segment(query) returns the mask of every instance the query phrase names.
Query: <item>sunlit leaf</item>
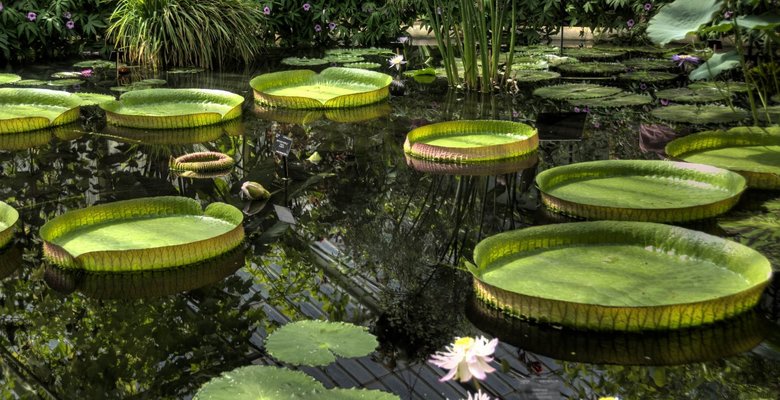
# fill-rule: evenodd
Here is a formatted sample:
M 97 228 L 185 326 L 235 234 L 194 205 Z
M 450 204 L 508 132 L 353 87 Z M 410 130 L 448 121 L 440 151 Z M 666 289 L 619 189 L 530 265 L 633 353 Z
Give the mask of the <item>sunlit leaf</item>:
M 689 79 L 693 81 L 705 79 L 713 79 L 721 73 L 723 72 L 740 66 L 740 55 L 735 51 L 730 51 L 725 53 L 719 53 L 715 54 L 705 62 L 699 66 L 689 74 Z
M 699 0 L 695 1 L 687 0 L 677 0 L 661 7 L 657 13 L 648 21 L 647 33 L 649 37 L 654 43 L 662 46 L 672 41 L 684 39 L 688 33 L 695 32 L 702 25 L 711 21 L 714 14 L 721 9 L 721 0 Z
M 378 344 L 376 338 L 363 327 L 345 323 L 314 320 L 305 320 L 286 324 L 273 332 L 266 340 L 266 349 L 273 357 L 290 364 L 316 366 L 321 365 L 326 365 L 336 360 L 336 357 L 358 357 L 366 355 L 375 350 Z

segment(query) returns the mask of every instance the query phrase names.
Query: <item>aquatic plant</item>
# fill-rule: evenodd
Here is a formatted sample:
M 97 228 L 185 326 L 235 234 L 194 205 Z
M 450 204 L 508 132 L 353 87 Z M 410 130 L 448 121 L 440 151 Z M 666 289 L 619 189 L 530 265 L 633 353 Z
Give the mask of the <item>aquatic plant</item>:
M 219 172 L 226 172 L 233 168 L 235 160 L 229 156 L 220 152 L 206 151 L 186 154 L 175 158 L 172 157 L 169 164 L 170 169 L 174 171 L 189 171 L 198 173 Z
M 312 320 L 303 320 L 289 323 L 277 329 L 268 336 L 265 343 L 266 349 L 270 355 L 281 361 L 296 365 L 321 366 L 327 365 L 335 361 L 337 357 L 358 357 L 366 355 L 374 351 L 378 345 L 376 337 L 368 332 L 367 328 L 347 323 Z
M 264 26 L 266 16 L 254 2 L 243 0 L 120 0 L 110 19 L 110 25 L 106 32 L 108 39 L 115 47 L 125 50 L 124 57 L 128 62 L 156 67 L 165 66 L 198 66 L 207 69 L 237 62 L 247 64 L 252 62 L 262 49 L 263 41 L 258 40 L 258 28 Z
M 55 126 L 63 125 L 77 120 L 80 113 L 79 106 L 81 102 L 77 96 L 66 92 L 41 89 L 24 88 L 20 89 L 12 88 L 0 88 L 0 134 L 24 132 Z
M 242 199 L 253 200 L 266 200 L 271 197 L 271 193 L 266 189 L 259 183 L 251 181 L 245 181 L 241 186 L 240 191 L 240 195 Z
M 650 113 L 656 118 L 666 121 L 691 124 L 704 124 L 727 123 L 735 122 L 743 120 L 749 117 L 749 113 L 742 109 L 725 106 L 711 105 L 704 105 L 700 106 L 692 105 L 670 105 L 654 109 Z
M 469 337 L 457 337 L 453 343 L 446 347 L 446 351 L 442 352 L 437 352 L 429 358 L 429 362 L 441 368 L 448 370 L 447 374 L 440 378 L 440 382 L 456 379 L 462 382 L 467 382 L 474 378 L 480 380 L 486 379 L 488 373 L 494 372 L 496 369 L 488 364 L 494 360 L 492 356 L 498 343 L 497 337 L 489 340 L 483 336 L 479 336 L 475 338 Z
M 19 219 L 18 211 L 6 203 L 1 201 L 0 202 L 0 249 L 5 248 L 10 243 L 13 238 L 15 227 Z

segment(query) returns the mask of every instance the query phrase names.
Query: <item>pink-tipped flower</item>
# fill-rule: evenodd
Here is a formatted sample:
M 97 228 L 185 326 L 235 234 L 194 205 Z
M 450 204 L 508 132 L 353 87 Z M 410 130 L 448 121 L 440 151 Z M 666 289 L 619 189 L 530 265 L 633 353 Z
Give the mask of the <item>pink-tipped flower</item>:
M 27 13 L 27 19 L 31 22 L 36 20 L 37 19 L 37 15 L 36 13 L 31 11 Z
M 65 25 L 67 29 L 71 30 L 74 29 L 75 25 L 75 22 L 72 20 L 68 20 Z
M 308 11 L 307 12 L 311 9 L 311 5 L 308 3 L 304 3 L 303 7 L 302 7 L 304 11 Z
M 91 69 L 85 69 L 80 72 L 80 73 L 82 77 L 88 78 L 92 76 L 93 74 L 93 70 Z
M 476 338 L 468 337 L 457 337 L 454 343 L 447 347 L 445 352 L 436 352 L 428 361 L 437 366 L 449 370 L 447 374 L 439 380 L 443 382 L 452 379 L 458 379 L 462 382 L 467 382 L 473 377 L 480 380 L 484 380 L 487 374 L 496 370 L 487 363 L 494 361 L 492 356 L 498 343 L 498 339 L 489 340 L 481 336 Z
M 490 396 L 486 393 L 482 392 L 481 389 L 477 391 L 479 392 L 473 393 L 469 392 L 468 395 L 468 399 L 466 400 L 491 400 Z
M 266 6 L 263 9 L 263 14 L 268 15 L 272 14 L 271 13 L 271 11 L 270 7 Z

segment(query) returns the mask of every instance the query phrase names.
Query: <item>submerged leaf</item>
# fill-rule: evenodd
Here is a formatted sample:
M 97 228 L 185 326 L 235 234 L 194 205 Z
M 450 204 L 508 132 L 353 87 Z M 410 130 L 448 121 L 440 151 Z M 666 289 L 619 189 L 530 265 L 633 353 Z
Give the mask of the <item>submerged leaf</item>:
M 374 351 L 378 344 L 376 338 L 363 327 L 341 322 L 331 322 L 315 320 L 305 320 L 287 324 L 273 332 L 266 340 L 266 348 L 272 356 L 282 361 L 293 364 L 314 366 L 326 365 L 336 360 L 336 356 L 345 357 L 358 357 L 366 355 Z

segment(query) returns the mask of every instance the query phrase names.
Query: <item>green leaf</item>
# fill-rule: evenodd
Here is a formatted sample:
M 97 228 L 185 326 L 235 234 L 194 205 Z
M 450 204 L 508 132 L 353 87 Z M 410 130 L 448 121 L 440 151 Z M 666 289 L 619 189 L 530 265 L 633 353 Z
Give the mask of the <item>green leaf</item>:
M 737 18 L 737 25 L 742 28 L 758 30 L 762 30 L 773 31 L 780 27 L 780 15 L 771 13 L 767 13 L 759 16 L 755 15 L 750 15 Z
M 21 78 L 19 75 L 7 73 L 0 73 L 0 84 L 4 84 L 16 82 L 21 80 Z
M 719 53 L 715 54 L 704 63 L 698 67 L 689 74 L 689 79 L 695 81 L 705 79 L 713 79 L 722 72 L 735 68 L 740 66 L 740 55 L 735 51 L 730 51 L 725 53 Z
M 25 88 L 20 89 L 12 88 L 0 88 L 0 133 L 14 133 L 25 132 L 55 126 L 63 125 L 77 120 L 80 113 L 79 106 L 81 101 L 74 95 L 66 92 L 41 89 Z
M 652 17 L 648 23 L 647 33 L 649 37 L 655 44 L 663 46 L 672 41 L 677 40 L 684 39 L 688 33 L 697 31 L 701 25 L 705 24 L 711 21 L 714 14 L 720 10 L 721 6 L 721 0 L 677 0 L 660 8 L 657 14 Z
M 341 322 L 332 322 L 313 320 L 306 320 L 290 323 L 274 331 L 266 340 L 266 350 L 274 357 L 281 361 L 293 364 L 315 366 L 326 365 L 336 360 L 336 356 L 345 357 L 358 357 L 366 355 L 374 351 L 378 344 L 375 337 L 363 327 Z
M 17 210 L 4 202 L 0 201 L 0 248 L 3 248 L 10 243 L 13 237 L 14 228 L 19 219 L 19 215 Z
M 194 400 L 245 400 L 268 399 L 300 399 L 315 398 L 327 389 L 313 378 L 302 372 L 267 366 L 252 365 L 240 368 L 224 373 L 219 377 L 214 378 L 202 386 L 194 396 Z

